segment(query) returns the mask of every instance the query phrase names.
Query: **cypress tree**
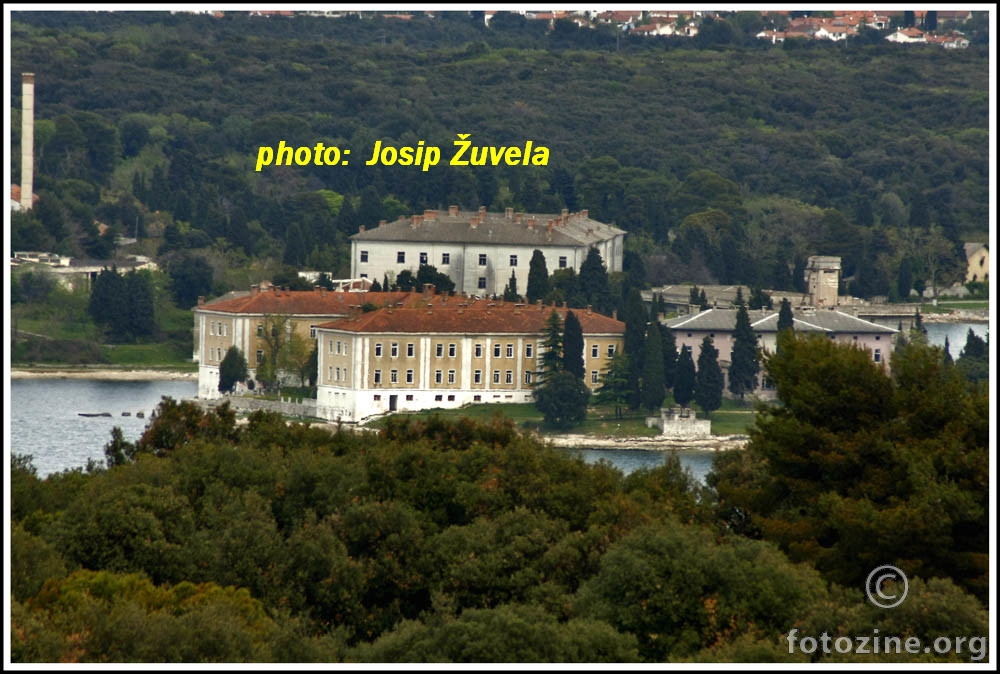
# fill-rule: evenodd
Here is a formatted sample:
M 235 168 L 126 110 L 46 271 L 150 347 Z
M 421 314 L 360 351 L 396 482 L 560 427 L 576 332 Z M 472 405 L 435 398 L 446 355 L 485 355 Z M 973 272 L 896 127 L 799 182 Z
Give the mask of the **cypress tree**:
M 661 338 L 661 346 L 663 358 L 664 384 L 664 388 L 668 390 L 672 388 L 674 384 L 677 366 L 677 358 L 676 341 L 673 331 L 663 324 L 658 324 Z
M 949 365 L 953 363 L 953 359 L 950 353 L 950 344 L 947 335 L 945 341 L 943 348 L 944 352 L 943 357 L 944 362 Z
M 718 350 L 714 347 L 712 337 L 706 336 L 702 343 L 699 356 L 694 395 L 696 401 L 705 412 L 709 413 L 721 407 L 724 382 L 724 377 L 718 361 Z
M 695 367 L 690 348 L 685 345 L 681 350 L 677 360 L 677 366 L 674 385 L 674 400 L 680 405 L 686 408 L 694 397 L 694 392 L 696 381 L 696 374 Z
M 563 331 L 563 368 L 581 379 L 585 377 L 584 350 L 584 340 L 581 324 L 573 312 L 569 311 L 566 315 Z
M 794 318 L 790 303 L 787 298 L 783 298 L 779 310 L 777 325 L 777 329 L 779 333 L 786 329 L 794 331 Z
M 742 305 L 737 311 L 737 316 L 729 374 L 729 391 L 743 398 L 746 392 L 755 390 L 757 383 L 757 375 L 760 369 L 757 357 L 757 337 L 751 325 L 748 310 Z
M 607 271 L 602 258 L 598 250 L 593 247 L 589 249 L 587 257 L 581 265 L 579 273 L 579 286 L 585 303 L 590 305 L 598 312 L 604 314 L 609 313 L 611 309 L 611 298 L 609 288 Z
M 658 323 L 651 323 L 647 332 L 644 348 L 644 354 L 643 358 L 644 364 L 641 382 L 641 404 L 651 412 L 661 407 L 665 394 L 664 387 L 663 354 Z
M 223 393 L 230 392 L 234 389 L 236 383 L 244 381 L 249 377 L 247 360 L 242 352 L 237 346 L 233 345 L 227 351 L 219 366 L 219 379 L 218 390 Z
M 543 298 L 549 293 L 549 279 L 546 262 L 544 255 L 539 249 L 535 249 L 530 260 L 528 278 L 526 292 L 526 296 L 529 303 L 534 303 Z
M 503 296 L 504 301 L 517 302 L 521 299 L 517 291 L 517 281 L 515 272 L 512 270 L 510 279 L 504 289 Z
M 537 373 L 536 385 L 543 385 L 549 375 L 561 369 L 563 361 L 562 354 L 563 347 L 562 322 L 558 313 L 554 309 L 550 314 L 546 324 L 546 337 L 543 343 L 543 350 L 540 356 L 540 369 Z
M 621 318 L 626 325 L 625 331 L 624 348 L 629 357 L 630 375 L 633 387 L 628 403 L 630 408 L 638 407 L 641 401 L 638 385 L 642 372 L 646 325 L 648 320 L 639 289 L 633 288 L 627 292 Z

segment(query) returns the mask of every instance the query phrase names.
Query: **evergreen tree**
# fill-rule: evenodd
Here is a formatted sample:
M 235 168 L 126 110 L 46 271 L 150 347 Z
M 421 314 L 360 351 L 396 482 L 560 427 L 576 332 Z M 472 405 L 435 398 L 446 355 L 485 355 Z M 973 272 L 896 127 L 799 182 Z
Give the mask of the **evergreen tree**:
M 388 278 L 388 274 L 384 273 L 382 285 L 382 292 L 389 292 L 391 289 Z
M 569 311 L 566 315 L 563 332 L 563 368 L 581 379 L 585 378 L 584 347 L 584 338 L 581 324 L 573 312 Z
M 900 300 L 905 301 L 909 298 L 911 290 L 913 289 L 913 278 L 912 263 L 910 257 L 904 257 L 901 262 L 898 272 L 896 287 Z
M 757 353 L 758 347 L 757 336 L 752 327 L 746 307 L 741 306 L 737 311 L 737 317 L 735 329 L 733 336 L 733 345 L 729 375 L 729 391 L 743 398 L 746 392 L 751 392 L 755 390 L 760 369 Z
M 745 302 L 744 301 L 742 290 L 742 286 L 738 286 L 736 296 L 732 304 L 735 307 L 739 307 L 744 306 Z
M 967 334 L 967 339 L 959 357 L 978 358 L 988 358 L 988 347 L 986 341 L 980 337 L 969 327 Z
M 689 304 L 695 306 L 700 306 L 701 302 L 699 294 L 699 288 L 695 285 L 691 287 L 689 294 Z
M 536 406 L 543 414 L 546 423 L 562 429 L 568 428 L 583 421 L 586 415 L 587 402 L 590 396 L 590 392 L 583 380 L 566 371 L 556 371 L 547 376 L 544 384 L 536 389 L 534 393 Z
M 530 260 L 526 294 L 527 301 L 533 304 L 547 296 L 549 292 L 549 279 L 545 257 L 541 250 L 535 249 Z
M 658 323 L 660 334 L 663 359 L 664 385 L 665 389 L 669 390 L 673 388 L 677 366 L 677 357 L 676 340 L 673 331 L 661 323 Z
M 233 345 L 227 351 L 219 366 L 219 379 L 218 390 L 222 393 L 232 392 L 238 382 L 242 382 L 246 381 L 249 375 L 248 370 L 248 363 L 243 353 L 237 346 Z
M 558 313 L 554 309 L 547 320 L 545 331 L 546 335 L 542 345 L 542 352 L 539 359 L 540 368 L 536 373 L 535 386 L 542 386 L 551 374 L 562 369 L 563 358 L 562 353 L 563 345 L 562 322 Z
M 382 287 L 377 279 L 372 282 L 371 288 L 370 286 L 369 292 L 382 292 Z
M 794 331 L 794 317 L 790 303 L 787 298 L 783 298 L 780 306 L 777 323 L 777 329 L 779 333 L 786 329 Z
M 700 310 L 704 311 L 712 307 L 709 303 L 704 289 L 701 289 L 699 295 L 699 300 Z
M 512 270 L 510 279 L 504 289 L 503 296 L 504 301 L 515 302 L 519 302 L 521 298 L 518 294 L 517 289 L 517 281 L 515 272 Z
M 696 372 L 691 350 L 686 344 L 681 350 L 677 362 L 677 367 L 673 389 L 674 393 L 674 399 L 678 405 L 685 407 L 689 406 L 690 402 L 693 401 L 696 382 Z
M 151 279 L 147 272 L 140 272 L 134 269 L 125 276 L 125 286 L 127 297 L 127 312 L 121 330 L 127 339 L 135 339 L 152 335 L 155 328 L 155 304 L 153 287 Z
M 712 337 L 706 336 L 702 343 L 699 356 L 694 395 L 699 406 L 708 414 L 721 407 L 724 384 L 724 377 L 718 361 L 718 350 L 714 347 Z
M 615 418 L 620 420 L 623 416 L 622 407 L 627 404 L 630 392 L 633 388 L 627 354 L 623 351 L 616 351 L 609 360 L 607 367 L 601 378 L 601 385 L 596 394 L 596 403 L 603 405 L 613 405 L 615 409 Z
M 581 265 L 578 280 L 581 293 L 585 303 L 590 305 L 598 312 L 604 314 L 610 313 L 612 308 L 607 271 L 600 254 L 596 248 L 591 247 L 588 251 L 587 257 Z
M 759 309 L 764 309 L 773 310 L 773 302 L 771 296 L 759 286 L 756 286 L 751 289 L 751 294 L 748 303 L 748 308 L 752 310 Z
M 953 364 L 953 358 L 950 353 L 950 344 L 947 335 L 945 341 L 943 348 L 943 359 L 946 364 Z
M 652 412 L 659 409 L 662 405 L 665 393 L 664 387 L 663 354 L 660 331 L 656 322 L 649 324 L 645 341 L 643 357 L 644 366 L 641 382 L 641 405 Z
M 624 348 L 629 357 L 630 377 L 633 384 L 633 389 L 629 399 L 629 408 L 637 408 L 641 402 L 638 384 L 641 376 L 643 363 L 642 355 L 644 348 L 646 327 L 648 320 L 639 289 L 633 288 L 627 292 L 622 313 L 621 319 L 625 324 Z

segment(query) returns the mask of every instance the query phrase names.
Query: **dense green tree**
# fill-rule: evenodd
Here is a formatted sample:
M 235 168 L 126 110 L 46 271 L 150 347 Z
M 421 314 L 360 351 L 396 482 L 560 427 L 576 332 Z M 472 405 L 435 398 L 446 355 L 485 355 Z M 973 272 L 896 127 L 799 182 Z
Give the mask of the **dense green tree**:
M 573 374 L 579 379 L 583 379 L 585 375 L 584 352 L 584 340 L 582 326 L 573 311 L 567 311 L 563 329 L 563 369 Z
M 176 302 L 179 307 L 188 308 L 195 306 L 199 297 L 208 295 L 212 289 L 214 274 L 212 267 L 203 256 L 190 253 L 184 253 L 178 258 L 171 261 L 167 269 L 171 280 L 171 289 Z
M 794 330 L 794 317 L 790 303 L 787 298 L 783 298 L 780 305 L 777 323 L 777 329 L 779 333 L 785 330 Z
M 987 342 L 974 333 L 970 327 L 967 334 L 966 342 L 955 364 L 957 368 L 970 382 L 985 382 L 989 380 L 989 355 Z
M 669 390 L 673 388 L 677 367 L 677 352 L 675 335 L 668 327 L 661 323 L 657 322 L 660 334 L 663 359 L 664 387 Z
M 543 384 L 534 390 L 535 405 L 542 413 L 546 423 L 557 428 L 565 429 L 577 425 L 584 420 L 590 393 L 589 389 L 583 381 L 568 371 L 559 370 L 546 376 Z
M 673 390 L 673 396 L 676 403 L 686 408 L 695 396 L 695 389 L 697 381 L 695 364 L 689 346 L 683 345 L 678 356 L 676 373 Z
M 440 272 L 432 265 L 423 264 L 419 266 L 415 280 L 415 289 L 422 289 L 426 283 L 434 286 L 435 293 L 440 294 L 449 294 L 453 292 L 455 287 L 455 283 L 447 274 Z
M 665 393 L 665 383 L 663 351 L 658 321 L 649 324 L 644 345 L 643 358 L 643 368 L 641 382 L 641 405 L 651 412 L 659 409 L 662 405 Z
M 759 286 L 751 287 L 751 293 L 748 302 L 748 309 L 767 309 L 769 310 L 773 309 L 773 302 L 770 294 L 766 292 Z
M 219 366 L 219 379 L 218 390 L 223 393 L 229 393 L 233 391 L 237 383 L 244 382 L 248 379 L 249 375 L 247 359 L 237 345 L 233 345 L 227 351 Z
M 607 367 L 601 377 L 601 385 L 596 392 L 595 402 L 601 405 L 615 406 L 615 419 L 621 419 L 623 415 L 623 408 L 628 402 L 631 394 L 635 387 L 631 375 L 627 354 L 623 351 L 616 351 L 609 361 Z
M 538 361 L 540 368 L 536 371 L 535 386 L 543 384 L 549 376 L 563 368 L 563 323 L 557 311 L 552 310 L 546 322 L 545 331 L 545 338 L 542 343 Z
M 504 301 L 517 302 L 521 299 L 517 289 L 517 280 L 515 272 L 512 270 L 510 278 L 504 288 L 503 297 Z
M 591 246 L 584 261 L 581 265 L 578 278 L 580 290 L 584 303 L 593 307 L 596 312 L 603 314 L 610 314 L 612 307 L 612 300 L 609 287 L 607 271 L 598 249 Z
M 547 269 L 545 257 L 541 250 L 535 249 L 530 260 L 526 294 L 527 301 L 533 304 L 547 295 L 549 291 L 549 277 Z
M 724 377 L 718 359 L 718 350 L 714 347 L 712 337 L 706 336 L 702 343 L 698 359 L 694 395 L 695 400 L 702 409 L 708 414 L 721 407 L 724 384 Z
M 729 370 L 729 391 L 742 399 L 746 392 L 753 392 L 757 385 L 757 377 L 759 370 L 757 336 L 751 325 L 748 312 L 745 306 L 740 306 L 737 312 L 736 324 L 733 336 L 733 343 L 731 359 Z

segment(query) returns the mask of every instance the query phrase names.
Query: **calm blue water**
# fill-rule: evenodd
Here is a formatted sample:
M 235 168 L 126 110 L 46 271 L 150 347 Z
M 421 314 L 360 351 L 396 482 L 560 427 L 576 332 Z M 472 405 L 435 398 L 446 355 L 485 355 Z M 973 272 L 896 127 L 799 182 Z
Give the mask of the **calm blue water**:
M 927 333 L 929 342 L 934 345 L 943 346 L 947 336 L 949 344 L 949 351 L 953 359 L 957 359 L 965 345 L 969 328 L 980 338 L 986 339 L 989 328 L 989 323 L 924 323 Z

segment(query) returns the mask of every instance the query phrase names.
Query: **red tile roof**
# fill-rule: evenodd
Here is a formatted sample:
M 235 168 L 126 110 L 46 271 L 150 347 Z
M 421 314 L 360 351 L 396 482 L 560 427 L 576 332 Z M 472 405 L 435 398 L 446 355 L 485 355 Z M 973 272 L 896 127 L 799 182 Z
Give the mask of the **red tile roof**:
M 195 310 L 254 315 L 275 314 L 326 316 L 332 317 L 349 314 L 352 305 L 359 306 L 369 303 L 382 307 L 402 302 L 406 306 L 411 306 L 421 301 L 424 296 L 420 293 L 394 292 L 377 293 L 337 292 L 316 289 L 307 291 L 288 291 L 277 289 L 262 289 L 240 297 L 219 300 L 196 306 Z
M 383 309 L 322 324 L 316 327 L 366 333 L 526 334 L 541 334 L 545 332 L 547 322 L 554 309 L 564 321 L 566 313 L 572 310 L 580 323 L 584 334 L 624 334 L 626 324 L 613 318 L 584 309 L 573 309 L 480 300 L 471 301 L 460 297 L 449 297 L 444 303 L 440 296 L 433 298 L 432 306 L 405 308 Z

